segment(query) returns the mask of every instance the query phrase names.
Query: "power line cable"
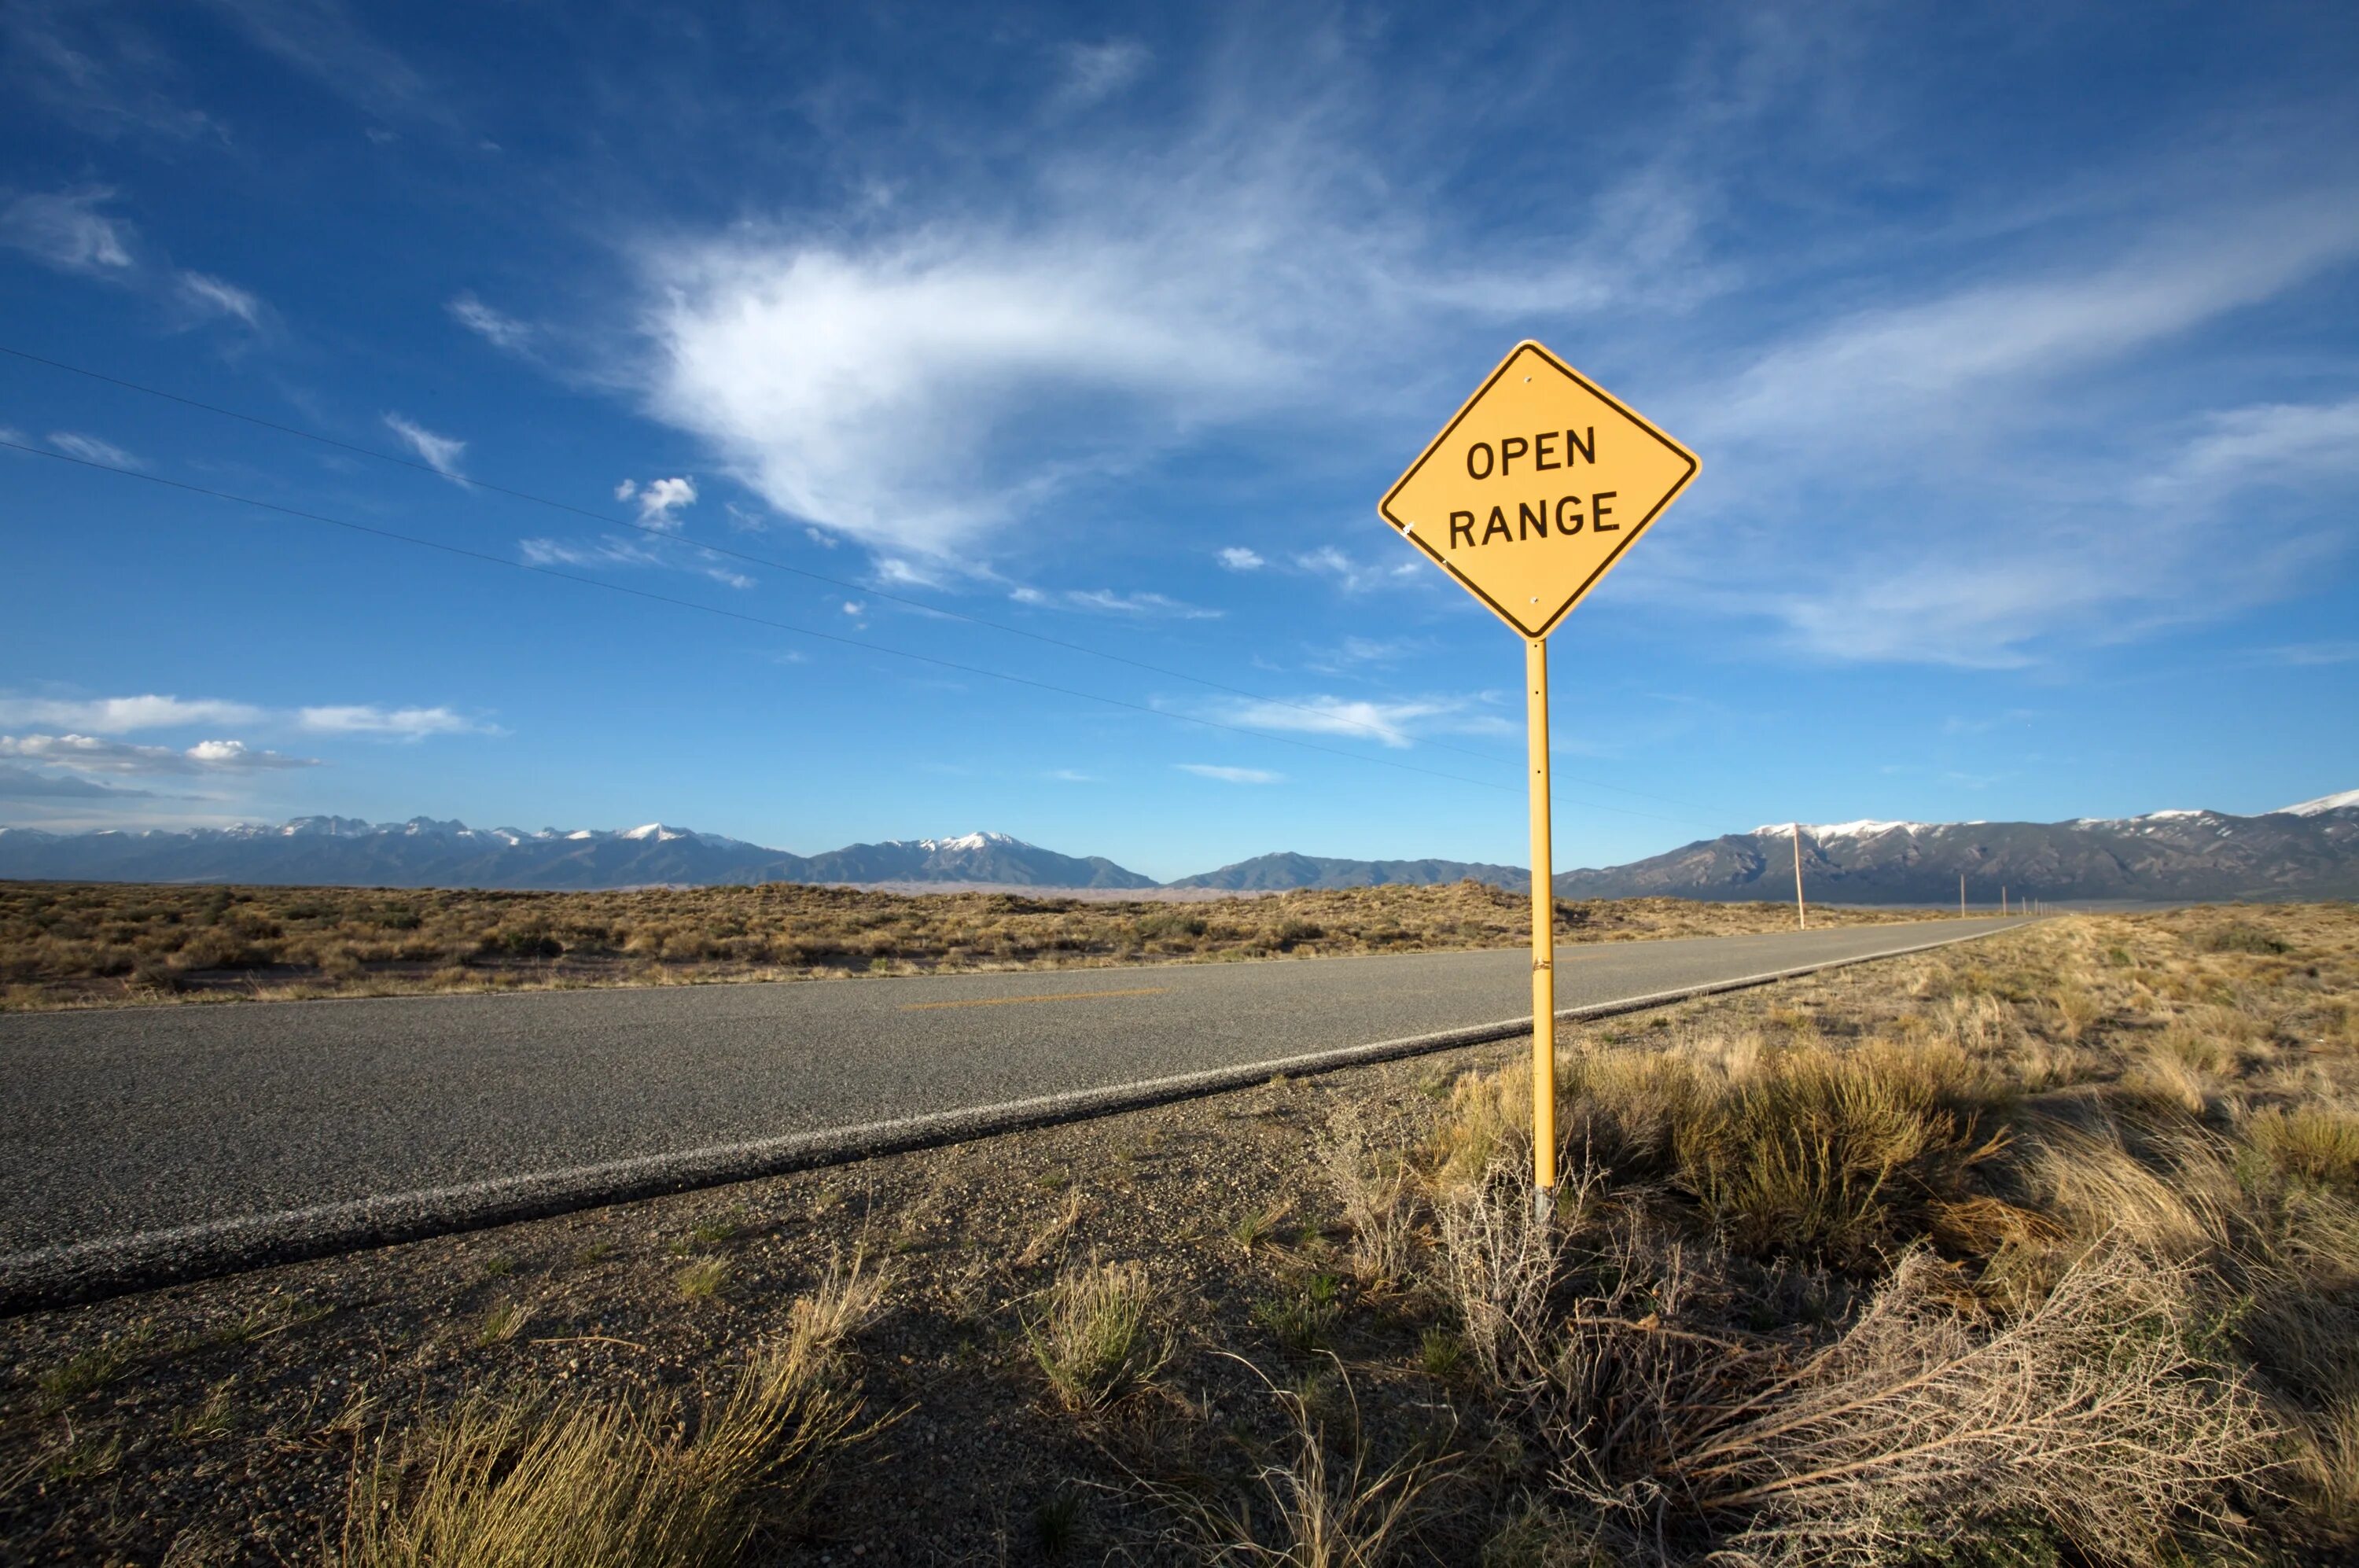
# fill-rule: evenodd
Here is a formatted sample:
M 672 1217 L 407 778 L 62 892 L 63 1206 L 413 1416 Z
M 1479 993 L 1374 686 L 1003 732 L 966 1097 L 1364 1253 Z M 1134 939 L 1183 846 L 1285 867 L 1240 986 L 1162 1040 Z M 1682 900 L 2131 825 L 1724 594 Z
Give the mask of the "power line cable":
M 1285 735 L 1223 723 L 976 666 L 571 572 L 451 544 L 0 439 L 3 448 L 321 524 L 658 603 L 1059 694 L 1340 757 L 1474 786 L 1514 792 L 1508 786 L 1334 748 Z M 1573 802 L 1593 809 L 1692 826 L 1697 824 L 1590 802 Z
M 339 450 L 446 479 L 473 488 L 558 510 L 611 526 L 628 528 L 690 549 L 761 566 L 1070 651 L 1078 652 L 1239 697 L 1332 721 L 1332 712 L 1230 686 L 1223 682 L 903 595 L 770 558 L 699 540 L 690 541 L 669 530 L 447 470 L 379 448 L 352 442 L 2 344 L 0 354 Z M 1712 811 L 1715 808 L 1589 779 L 1572 778 L 1570 782 L 1690 809 Z M 1497 755 L 1428 737 L 1427 746 L 1490 762 L 1506 761 Z

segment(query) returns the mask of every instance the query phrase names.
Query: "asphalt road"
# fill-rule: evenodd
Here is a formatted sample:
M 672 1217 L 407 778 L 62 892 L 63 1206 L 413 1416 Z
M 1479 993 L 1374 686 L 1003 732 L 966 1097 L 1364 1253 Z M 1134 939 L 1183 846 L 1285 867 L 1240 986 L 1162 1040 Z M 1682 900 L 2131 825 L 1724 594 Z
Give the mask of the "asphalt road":
M 275 1004 L 237 1004 L 0 1016 L 6 1136 L 0 1143 L 0 1304 L 23 1304 L 571 1207 L 1158 1098 L 1138 1084 L 1195 1076 L 1161 1093 L 1223 1086 L 1305 1056 L 1438 1035 L 1495 1039 L 1529 1016 L 1527 955 L 1508 951 L 946 976 Z M 1557 1003 L 1565 1011 L 1984 933 L 2006 923 L 1995 920 L 1560 948 Z

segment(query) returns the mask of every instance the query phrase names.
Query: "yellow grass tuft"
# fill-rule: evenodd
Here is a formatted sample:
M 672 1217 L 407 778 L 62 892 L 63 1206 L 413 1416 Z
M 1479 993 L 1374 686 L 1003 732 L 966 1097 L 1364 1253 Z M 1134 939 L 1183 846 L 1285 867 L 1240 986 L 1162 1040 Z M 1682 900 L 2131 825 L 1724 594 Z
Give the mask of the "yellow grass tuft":
M 1024 1325 L 1034 1355 L 1058 1403 L 1073 1411 L 1100 1409 L 1147 1383 L 1169 1358 L 1173 1345 L 1161 1321 L 1161 1299 L 1143 1267 L 1136 1263 L 1094 1263 L 1067 1268 L 1043 1294 L 1038 1312 Z
M 878 1311 L 885 1281 L 854 1260 L 795 1305 L 788 1333 L 756 1345 L 731 1394 L 696 1412 L 692 1433 L 673 1407 L 478 1396 L 408 1434 L 397 1462 L 355 1475 L 342 1559 L 353 1568 L 693 1568 L 734 1562 L 758 1524 L 789 1520 L 809 1506 L 831 1458 L 873 1433 L 842 1365 L 843 1342 Z
M 728 1282 L 733 1269 L 728 1259 L 720 1258 L 701 1258 L 687 1263 L 675 1275 L 675 1284 L 681 1298 L 690 1301 L 709 1301 L 718 1298 Z
M 2359 1189 L 2359 1112 L 2329 1102 L 2291 1106 L 2267 1106 L 2248 1119 L 2244 1130 L 2246 1140 L 2282 1174 L 2307 1181 Z

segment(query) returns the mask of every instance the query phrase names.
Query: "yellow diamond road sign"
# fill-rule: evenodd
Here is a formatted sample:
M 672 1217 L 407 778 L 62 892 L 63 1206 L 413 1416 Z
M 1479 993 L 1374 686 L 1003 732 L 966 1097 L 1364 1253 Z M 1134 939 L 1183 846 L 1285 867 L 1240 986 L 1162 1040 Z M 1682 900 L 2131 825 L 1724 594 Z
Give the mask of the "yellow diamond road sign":
M 1543 637 L 1586 595 L 1696 474 L 1700 463 L 1690 452 L 1537 343 L 1527 340 L 1516 347 L 1381 500 L 1379 514 L 1473 593 L 1526 637 Z

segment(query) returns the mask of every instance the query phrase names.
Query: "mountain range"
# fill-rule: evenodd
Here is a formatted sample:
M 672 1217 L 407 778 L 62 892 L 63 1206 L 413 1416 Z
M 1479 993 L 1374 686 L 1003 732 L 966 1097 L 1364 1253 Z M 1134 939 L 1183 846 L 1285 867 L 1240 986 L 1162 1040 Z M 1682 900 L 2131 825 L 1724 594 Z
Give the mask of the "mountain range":
M 1874 820 L 1799 827 L 1805 885 L 1811 898 L 1851 904 L 1946 904 L 1959 898 L 1962 874 L 1973 903 L 1995 903 L 2000 891 L 2053 900 L 2182 900 L 2359 896 L 2359 789 L 2249 817 L 2204 810 L 2170 810 L 2124 819 L 2083 819 L 2054 823 L 2004 822 L 1925 823 Z M 1792 897 L 1795 824 L 1772 824 L 1698 843 L 1612 869 L 1568 871 L 1553 879 L 1560 898 L 1612 898 L 1663 895 L 1710 899 L 1785 898 Z
M 1073 858 L 995 833 L 860 844 L 808 857 L 727 837 L 654 823 L 619 831 L 488 828 L 424 818 L 375 825 L 360 819 L 313 816 L 269 826 L 51 833 L 25 828 L 0 828 L 0 877 L 80 880 L 572 889 L 793 882 L 825 884 L 909 882 L 1128 889 L 1153 888 L 1157 883 L 1102 857 Z
M 419 817 L 397 824 L 316 815 L 273 826 L 58 833 L 0 826 L 0 878 L 568 889 L 763 883 L 983 885 L 1033 888 L 1269 890 L 1452 882 L 1470 877 L 1519 892 L 1529 885 L 1524 867 L 1444 860 L 1354 860 L 1278 852 L 1160 885 L 1103 856 L 1072 857 L 997 833 L 856 844 L 809 856 L 656 822 L 619 831 L 484 828 Z M 1553 878 L 1560 898 L 1668 896 L 1724 901 L 1791 897 L 1794 837 L 1799 830 L 1810 897 L 1845 904 L 1945 904 L 1958 897 L 1961 874 L 1975 904 L 1994 902 L 1999 890 L 2053 900 L 2146 900 L 2359 896 L 2359 789 L 2251 816 L 2190 809 L 2052 823 L 1863 821 L 1833 824 L 1772 824 L 1702 841 L 1622 866 L 1570 870 Z

